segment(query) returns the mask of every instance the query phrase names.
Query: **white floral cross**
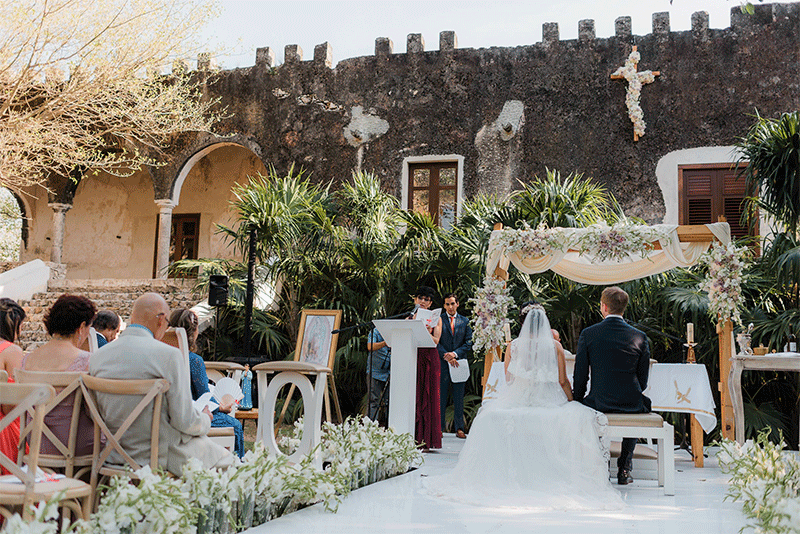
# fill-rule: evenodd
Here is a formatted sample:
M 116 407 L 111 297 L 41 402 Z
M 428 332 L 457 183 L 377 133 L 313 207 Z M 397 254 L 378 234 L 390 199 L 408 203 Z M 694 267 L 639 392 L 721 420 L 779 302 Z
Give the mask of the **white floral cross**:
M 646 125 L 643 119 L 643 111 L 640 105 L 640 97 L 642 86 L 653 82 L 656 76 L 660 75 L 660 71 L 645 71 L 637 72 L 637 66 L 641 57 L 636 46 L 632 46 L 632 51 L 625 63 L 625 65 L 617 69 L 611 76 L 612 79 L 625 79 L 628 83 L 626 98 L 626 105 L 628 109 L 628 114 L 634 126 L 634 141 L 638 141 L 639 136 L 644 136 Z

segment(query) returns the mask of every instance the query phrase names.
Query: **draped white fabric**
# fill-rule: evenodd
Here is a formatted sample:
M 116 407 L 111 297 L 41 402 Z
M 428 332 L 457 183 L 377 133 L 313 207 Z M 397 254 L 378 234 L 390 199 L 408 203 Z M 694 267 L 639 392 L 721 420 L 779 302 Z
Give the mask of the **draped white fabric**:
M 502 230 L 492 231 L 486 274 L 491 275 L 498 266 L 507 270 L 510 263 L 523 272 L 530 274 L 538 273 L 550 270 L 573 281 L 593 285 L 607 285 L 629 281 L 665 272 L 676 267 L 688 267 L 697 263 L 700 257 L 710 246 L 710 241 L 681 243 L 679 238 L 676 225 L 656 225 L 651 228 L 668 237 L 667 239 L 657 239 L 662 249 L 650 251 L 645 257 L 633 255 L 623 261 L 607 261 L 599 262 L 594 259 L 582 256 L 575 252 L 556 251 L 551 255 L 534 258 L 524 256 L 519 252 L 510 253 L 501 247 L 492 247 L 492 243 Z M 723 244 L 727 245 L 730 241 L 730 226 L 724 222 L 705 225 L 714 236 Z M 557 228 L 556 231 L 563 235 L 563 242 L 568 243 L 573 241 L 588 230 L 580 228 Z

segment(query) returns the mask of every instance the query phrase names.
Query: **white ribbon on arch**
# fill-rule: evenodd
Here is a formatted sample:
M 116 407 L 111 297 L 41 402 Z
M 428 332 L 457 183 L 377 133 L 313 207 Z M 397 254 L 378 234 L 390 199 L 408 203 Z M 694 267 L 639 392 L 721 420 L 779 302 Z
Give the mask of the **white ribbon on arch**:
M 652 250 L 644 256 L 634 255 L 619 261 L 611 260 L 598 262 L 572 251 L 555 251 L 550 255 L 533 258 L 524 256 L 519 252 L 510 253 L 502 247 L 493 245 L 503 230 L 494 230 L 491 236 L 486 271 L 487 275 L 491 275 L 498 266 L 507 271 L 510 263 L 521 271 L 530 274 L 540 273 L 549 270 L 576 282 L 593 285 L 607 285 L 624 282 L 662 273 L 676 267 L 688 267 L 697 263 L 702 254 L 709 249 L 712 241 L 696 242 L 680 242 L 677 231 L 678 225 L 661 225 L 648 227 L 669 238 L 654 238 L 661 246 L 661 250 Z M 731 240 L 729 223 L 725 222 L 704 225 L 723 245 L 727 245 Z M 589 230 L 582 228 L 554 228 L 558 234 L 562 234 L 564 243 L 573 243 Z

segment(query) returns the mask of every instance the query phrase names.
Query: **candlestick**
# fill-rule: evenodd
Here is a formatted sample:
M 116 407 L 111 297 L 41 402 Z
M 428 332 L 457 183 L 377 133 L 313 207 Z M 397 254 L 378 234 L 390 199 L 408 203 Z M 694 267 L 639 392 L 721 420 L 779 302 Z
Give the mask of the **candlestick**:
M 694 343 L 694 327 L 693 323 L 687 323 L 687 342 L 690 343 Z

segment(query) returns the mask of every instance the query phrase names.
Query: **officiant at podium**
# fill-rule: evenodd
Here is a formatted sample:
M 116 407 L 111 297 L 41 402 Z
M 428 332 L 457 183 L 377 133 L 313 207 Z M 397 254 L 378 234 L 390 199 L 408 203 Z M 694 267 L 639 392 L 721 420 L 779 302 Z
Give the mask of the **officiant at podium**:
M 464 415 L 464 398 L 466 381 L 460 381 L 454 382 L 451 378 L 451 368 L 457 368 L 461 366 L 468 366 L 468 359 L 472 346 L 472 331 L 467 318 L 457 313 L 459 305 L 458 297 L 453 292 L 444 297 L 445 312 L 441 315 L 442 327 L 442 333 L 437 348 L 441 359 L 440 396 L 441 428 L 444 432 L 446 420 L 445 415 L 449 395 L 451 388 L 454 408 L 453 417 L 456 436 L 462 439 L 466 439 Z
M 416 400 L 415 429 L 415 439 L 424 452 L 430 449 L 440 449 L 442 445 L 442 436 L 440 414 L 440 380 L 441 368 L 437 348 L 417 348 L 417 377 Z M 414 303 L 417 309 L 429 310 L 436 292 L 430 286 L 420 286 L 417 290 L 414 297 Z M 431 324 L 426 325 L 434 344 L 438 344 L 442 331 L 442 319 L 437 315 Z M 410 318 L 415 319 L 423 313 L 417 312 Z

